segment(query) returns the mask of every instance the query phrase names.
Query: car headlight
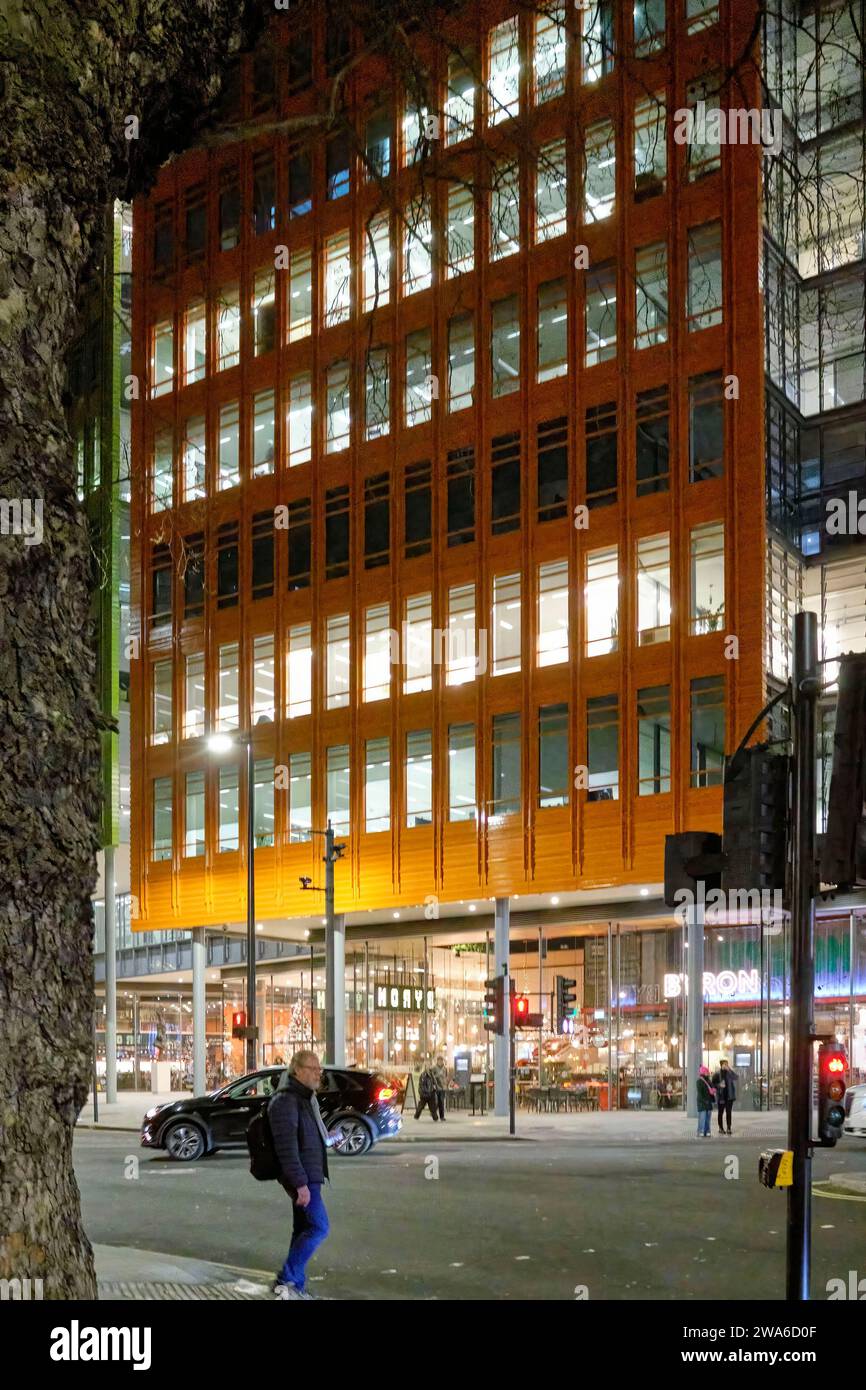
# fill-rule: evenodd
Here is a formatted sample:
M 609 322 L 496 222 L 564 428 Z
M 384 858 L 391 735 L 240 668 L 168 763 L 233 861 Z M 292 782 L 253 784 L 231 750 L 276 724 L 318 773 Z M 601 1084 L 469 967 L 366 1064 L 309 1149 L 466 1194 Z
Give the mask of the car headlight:
M 157 1115 L 163 1107 L 162 1105 L 158 1105 L 149 1109 L 145 1114 L 144 1119 L 149 1120 Z

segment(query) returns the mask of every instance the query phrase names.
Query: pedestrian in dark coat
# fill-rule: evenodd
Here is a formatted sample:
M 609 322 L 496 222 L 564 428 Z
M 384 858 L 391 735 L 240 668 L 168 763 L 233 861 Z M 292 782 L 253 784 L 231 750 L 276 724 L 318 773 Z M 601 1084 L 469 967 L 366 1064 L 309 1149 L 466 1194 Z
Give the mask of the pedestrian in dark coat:
M 323 1183 L 328 1176 L 327 1149 L 331 1142 L 320 1113 L 316 1093 L 323 1072 L 317 1055 L 305 1050 L 294 1055 L 268 1108 L 268 1118 L 281 1172 L 280 1183 L 293 1201 L 293 1233 L 288 1255 L 273 1287 L 276 1298 L 285 1299 L 311 1298 L 305 1291 L 306 1264 L 328 1235 L 329 1223 L 321 1192 Z
M 430 1112 L 434 1122 L 438 1121 L 437 1104 L 437 1080 L 433 1066 L 428 1062 L 424 1067 L 420 1075 L 419 1084 L 418 1099 L 414 1118 L 418 1121 L 425 1106 L 429 1107 Z
M 736 1084 L 739 1078 L 725 1059 L 721 1059 L 718 1070 L 712 1075 L 712 1084 L 716 1092 L 716 1096 L 718 1119 L 718 1129 L 720 1133 L 725 1133 L 724 1117 L 727 1123 L 727 1134 L 731 1134 L 731 1122 L 732 1108 L 736 1098 Z
M 697 1131 L 698 1137 L 710 1137 L 711 1119 L 715 1098 L 715 1092 L 710 1082 L 709 1068 L 703 1064 L 699 1069 L 696 1085 L 697 1093 L 698 1124 Z

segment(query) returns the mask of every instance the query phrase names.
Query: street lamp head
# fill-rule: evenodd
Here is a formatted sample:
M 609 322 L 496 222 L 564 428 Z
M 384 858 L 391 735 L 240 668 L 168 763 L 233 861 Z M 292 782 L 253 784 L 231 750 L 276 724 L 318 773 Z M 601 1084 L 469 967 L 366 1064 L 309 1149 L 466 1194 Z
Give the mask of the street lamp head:
M 219 754 L 230 752 L 234 746 L 234 742 L 230 735 L 224 733 L 211 735 L 207 741 L 207 746 L 210 753 Z
M 308 890 L 311 886 L 312 881 L 311 877 L 304 876 L 300 876 L 299 880 L 302 890 Z

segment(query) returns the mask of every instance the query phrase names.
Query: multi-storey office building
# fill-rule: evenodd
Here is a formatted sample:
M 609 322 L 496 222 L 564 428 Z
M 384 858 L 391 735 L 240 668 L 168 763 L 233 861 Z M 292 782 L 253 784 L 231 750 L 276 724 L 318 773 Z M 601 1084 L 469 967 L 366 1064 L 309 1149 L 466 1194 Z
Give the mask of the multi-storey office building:
M 309 6 L 275 20 L 270 43 L 242 64 L 229 99 L 245 138 L 215 142 L 170 165 L 137 211 L 133 368 L 147 386 L 135 418 L 134 589 L 142 656 L 133 673 L 133 873 L 141 927 L 209 926 L 242 920 L 245 911 L 244 814 L 236 758 L 217 765 L 204 741 L 210 731 L 251 730 L 254 738 L 257 914 L 272 931 L 310 920 L 298 877 L 319 874 L 315 831 L 331 820 L 348 847 L 337 874 L 337 910 L 387 919 L 427 903 L 429 922 L 468 901 L 555 893 L 577 909 L 660 883 L 665 833 L 720 826 L 722 763 L 762 705 L 772 664 L 768 637 L 784 650 L 788 638 L 774 617 L 785 585 L 768 578 L 762 151 L 755 138 L 732 144 L 707 134 L 707 109 L 763 106 L 759 69 L 745 57 L 755 17 L 750 5 L 664 0 L 631 7 L 474 5 L 433 34 L 414 34 L 415 65 L 357 54 L 358 37 Z M 339 116 L 310 136 L 303 121 L 326 106 L 340 73 Z M 735 69 L 736 82 L 719 92 L 718 74 Z M 698 118 L 682 144 L 685 111 Z

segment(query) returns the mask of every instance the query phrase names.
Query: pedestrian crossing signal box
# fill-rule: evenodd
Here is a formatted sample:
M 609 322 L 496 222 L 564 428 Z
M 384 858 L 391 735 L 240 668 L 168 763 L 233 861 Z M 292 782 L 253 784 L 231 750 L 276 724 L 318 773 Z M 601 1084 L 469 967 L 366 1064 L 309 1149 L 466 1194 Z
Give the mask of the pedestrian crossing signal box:
M 764 1151 L 759 1158 L 759 1181 L 768 1188 L 777 1188 L 793 1186 L 793 1151 L 786 1150 Z

